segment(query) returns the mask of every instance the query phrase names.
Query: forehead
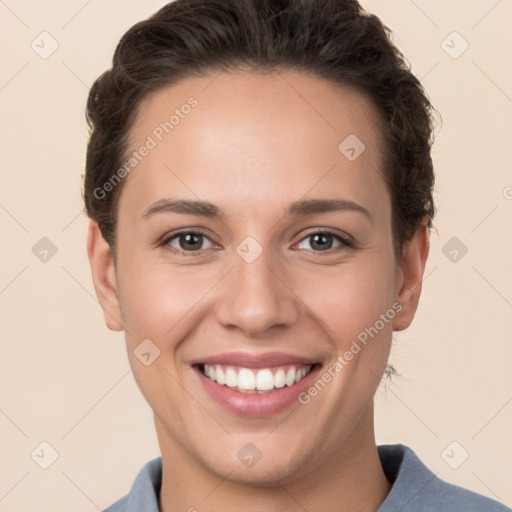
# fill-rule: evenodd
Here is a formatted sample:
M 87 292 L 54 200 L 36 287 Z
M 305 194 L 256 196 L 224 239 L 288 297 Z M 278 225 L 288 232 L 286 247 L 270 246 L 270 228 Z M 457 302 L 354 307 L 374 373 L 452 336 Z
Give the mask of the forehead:
M 384 186 L 381 176 L 382 154 L 377 111 L 371 100 L 352 88 L 335 86 L 328 80 L 290 70 L 271 74 L 259 74 L 252 72 L 222 73 L 186 79 L 152 94 L 139 105 L 136 119 L 131 131 L 130 153 L 139 153 L 121 196 L 120 210 L 123 202 L 130 202 L 130 210 L 140 212 L 150 203 L 167 196 L 206 198 L 212 202 L 244 205 L 244 212 L 257 213 L 262 201 L 278 204 L 295 200 L 308 194 L 327 196 L 333 192 L 376 205 L 384 201 Z

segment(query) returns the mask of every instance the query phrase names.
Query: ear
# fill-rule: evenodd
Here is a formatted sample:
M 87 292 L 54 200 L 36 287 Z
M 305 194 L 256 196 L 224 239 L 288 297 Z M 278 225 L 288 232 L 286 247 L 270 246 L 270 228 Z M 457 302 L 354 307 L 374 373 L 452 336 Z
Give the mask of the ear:
M 402 249 L 402 262 L 400 263 L 399 282 L 399 292 L 396 299 L 403 307 L 395 316 L 392 323 L 394 332 L 406 329 L 411 324 L 416 312 L 422 288 L 422 281 L 430 246 L 429 233 L 425 220 L 419 229 L 417 229 L 411 240 L 405 243 Z
M 96 221 L 91 220 L 89 226 L 87 244 L 88 257 L 90 263 L 93 282 L 96 293 L 104 313 L 105 321 L 108 328 L 114 331 L 122 331 L 123 327 L 121 319 L 120 306 L 118 296 L 115 269 L 110 247 L 103 237 Z

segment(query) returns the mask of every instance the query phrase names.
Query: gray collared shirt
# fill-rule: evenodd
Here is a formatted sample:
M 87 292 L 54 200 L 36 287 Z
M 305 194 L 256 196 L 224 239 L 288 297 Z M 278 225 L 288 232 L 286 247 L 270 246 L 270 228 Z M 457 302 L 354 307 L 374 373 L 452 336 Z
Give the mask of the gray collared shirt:
M 392 484 L 392 489 L 377 512 L 511 512 L 512 510 L 501 503 L 477 493 L 442 480 L 423 464 L 412 449 L 402 443 L 392 445 L 378 445 L 378 452 L 384 472 Z M 162 458 L 158 457 L 145 464 L 137 475 L 129 493 L 102 512 L 159 512 L 158 497 L 162 481 Z

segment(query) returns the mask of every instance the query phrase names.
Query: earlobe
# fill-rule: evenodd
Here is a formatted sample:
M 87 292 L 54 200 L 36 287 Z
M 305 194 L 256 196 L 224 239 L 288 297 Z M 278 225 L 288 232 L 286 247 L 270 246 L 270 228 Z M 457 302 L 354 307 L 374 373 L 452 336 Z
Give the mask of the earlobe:
M 422 281 L 430 247 L 429 232 L 425 222 L 419 227 L 411 239 L 404 246 L 402 252 L 401 273 L 403 277 L 401 286 L 396 300 L 401 304 L 402 308 L 393 321 L 393 331 L 399 331 L 404 330 L 411 324 L 417 310 L 422 288 Z
M 121 331 L 124 329 L 121 318 L 115 270 L 113 259 L 110 248 L 108 244 L 103 237 L 96 221 L 91 220 L 89 226 L 87 244 L 87 249 L 91 270 L 93 282 L 96 293 L 104 314 L 106 324 L 108 328 L 114 331 Z

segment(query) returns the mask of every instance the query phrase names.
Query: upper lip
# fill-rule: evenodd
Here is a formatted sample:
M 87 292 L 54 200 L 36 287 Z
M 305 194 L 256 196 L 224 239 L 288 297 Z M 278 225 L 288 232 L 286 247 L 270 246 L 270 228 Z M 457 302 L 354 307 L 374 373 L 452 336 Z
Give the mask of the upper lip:
M 270 352 L 258 355 L 241 352 L 231 352 L 229 353 L 218 354 L 193 361 L 192 365 L 207 364 L 211 365 L 216 364 L 249 368 L 266 368 L 279 366 L 283 366 L 288 364 L 305 365 L 312 365 L 318 362 L 301 356 L 279 352 Z

